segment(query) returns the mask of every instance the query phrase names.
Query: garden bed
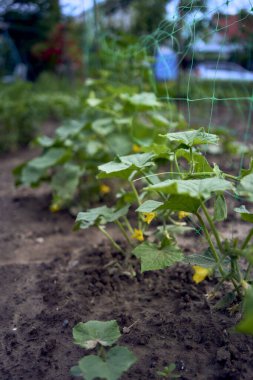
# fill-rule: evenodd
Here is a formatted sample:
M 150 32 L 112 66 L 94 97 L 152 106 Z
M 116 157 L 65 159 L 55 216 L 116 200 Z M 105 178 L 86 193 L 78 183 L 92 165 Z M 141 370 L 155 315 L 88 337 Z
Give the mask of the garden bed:
M 0 185 L 0 201 L 3 221 L 0 233 L 1 246 L 0 271 L 1 292 L 0 301 L 1 334 L 2 348 L 0 356 L 0 371 L 2 380 L 40 379 L 53 380 L 58 379 L 65 380 L 70 379 L 69 370 L 86 352 L 74 345 L 72 339 L 72 327 L 79 321 L 85 322 L 92 319 L 105 320 L 116 319 L 122 329 L 134 324 L 128 333 L 123 335 L 120 342 L 130 348 L 139 357 L 137 362 L 121 379 L 158 379 L 157 371 L 170 363 L 175 363 L 181 379 L 219 380 L 217 379 L 251 380 L 253 371 L 253 338 L 233 333 L 231 329 L 238 319 L 238 315 L 215 311 L 205 296 L 214 284 L 209 280 L 199 285 L 194 284 L 189 266 L 180 265 L 166 270 L 139 274 L 139 263 L 133 262 L 137 269 L 137 277 L 131 278 L 121 272 L 104 266 L 111 260 L 111 255 L 117 256 L 108 243 L 95 229 L 76 233 L 72 232 L 73 220 L 67 213 L 51 214 L 48 209 L 49 194 L 46 186 L 35 192 L 27 189 L 15 189 L 10 172 L 13 167 L 30 156 L 30 152 L 23 152 L 2 159 L 2 179 Z M 202 240 L 193 234 L 184 245 L 187 251 L 195 250 Z

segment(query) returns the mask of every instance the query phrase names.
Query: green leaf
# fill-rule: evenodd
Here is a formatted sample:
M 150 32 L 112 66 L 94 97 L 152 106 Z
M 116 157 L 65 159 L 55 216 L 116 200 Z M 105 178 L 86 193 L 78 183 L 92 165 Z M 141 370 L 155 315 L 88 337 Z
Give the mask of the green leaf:
M 141 169 L 145 167 L 151 166 L 154 164 L 150 160 L 155 156 L 151 153 L 143 153 L 139 154 L 135 154 L 131 155 L 123 156 L 119 158 L 120 162 L 111 161 L 111 162 L 98 166 L 98 169 L 102 172 L 98 176 L 98 178 L 112 178 L 117 177 L 127 179 L 133 171 Z
M 236 295 L 235 292 L 228 292 L 225 296 L 214 305 L 214 308 L 217 310 L 221 310 L 225 309 L 231 305 L 234 301 L 236 299 Z
M 52 148 L 48 150 L 47 150 L 43 155 L 28 162 L 27 166 L 31 168 L 40 170 L 49 168 L 50 167 L 55 165 L 61 161 L 65 157 L 67 153 L 66 149 L 62 148 Z
M 136 361 L 136 358 L 133 353 L 124 347 L 116 346 L 108 351 L 106 356 L 106 360 L 102 360 L 99 356 L 91 355 L 87 356 L 83 358 L 79 361 L 79 367 L 83 375 L 86 380 L 102 379 L 109 380 L 118 380 L 124 372 L 128 370 Z
M 97 166 L 101 173 L 96 177 L 100 178 L 112 178 L 116 177 L 126 179 L 129 177 L 132 172 L 132 169 L 131 169 L 129 164 L 118 162 L 116 162 L 112 161 L 102 165 Z
M 103 346 L 110 346 L 114 344 L 118 340 L 121 335 L 118 325 L 116 320 L 106 321 L 100 321 L 92 320 L 94 321 L 89 321 L 85 323 L 79 322 L 73 329 L 73 333 L 74 343 L 84 348 L 89 349 L 94 349 L 98 343 Z
M 92 129 L 98 134 L 102 136 L 106 136 L 114 130 L 113 122 L 112 118 L 105 118 L 101 119 L 96 119 L 92 124 Z
M 242 220 L 252 223 L 253 223 L 253 213 L 250 213 L 246 208 L 244 205 L 240 206 L 239 208 L 235 208 L 234 211 L 241 214 L 241 216 Z
M 45 169 L 37 169 L 29 166 L 29 162 L 28 164 L 22 165 L 19 167 L 15 168 L 14 175 L 16 176 L 17 180 L 16 184 L 19 185 L 23 184 L 21 185 L 36 187 L 39 183 L 40 179 L 42 178 L 45 173 Z
M 79 166 L 72 164 L 68 163 L 63 166 L 60 169 L 53 177 L 51 183 L 52 190 L 56 193 L 59 198 L 66 201 L 71 200 L 75 193 L 77 189 L 79 182 L 81 176 L 82 176 L 83 172 Z
M 41 136 L 37 138 L 36 141 L 41 147 L 43 147 L 47 148 L 53 145 L 54 141 L 53 139 L 47 136 Z
M 168 209 L 174 211 L 183 211 L 195 214 L 198 210 L 201 204 L 199 200 L 186 195 L 183 195 L 177 194 L 175 195 L 171 195 L 168 201 L 167 201 L 161 206 L 160 207 L 161 211 L 163 209 Z
M 251 286 L 247 291 L 245 296 L 244 305 L 244 311 L 243 318 L 236 327 L 236 331 L 241 333 L 253 335 L 253 287 Z
M 86 229 L 94 225 L 104 224 L 108 222 L 112 222 L 124 216 L 128 213 L 129 205 L 125 205 L 124 207 L 117 209 L 119 208 L 108 208 L 107 206 L 103 206 L 96 208 L 91 209 L 86 212 L 82 212 L 78 213 L 75 223 L 75 229 Z
M 184 258 L 183 253 L 179 249 L 179 248 L 174 245 L 167 246 L 162 249 L 158 249 L 158 247 L 154 244 L 149 243 L 145 242 L 136 247 L 133 251 L 134 255 L 141 260 L 141 272 L 152 270 L 157 270 L 166 268 L 173 265 L 177 262 L 181 262 Z
M 73 366 L 70 370 L 70 375 L 74 377 L 79 377 L 77 376 L 81 377 L 82 376 L 82 372 L 78 365 L 77 366 Z
M 208 144 L 218 144 L 219 140 L 219 138 L 217 135 L 204 132 L 204 128 L 200 128 L 199 130 L 194 130 L 183 132 L 181 132 L 169 133 L 164 136 L 167 137 L 169 141 L 174 142 L 176 142 L 180 144 L 184 144 L 190 147 L 197 145 Z
M 129 165 L 130 167 L 131 165 L 135 168 L 139 168 L 142 169 L 142 168 L 154 165 L 154 164 L 152 160 L 154 158 L 154 154 L 152 153 L 136 153 L 138 154 L 134 154 L 120 157 L 121 162 Z
M 253 173 L 253 159 L 252 157 L 249 165 L 249 169 L 242 169 L 241 172 L 241 178 L 242 178 L 248 175 Z
M 74 136 L 80 133 L 80 132 L 84 127 L 84 123 L 80 121 L 74 120 L 72 120 L 57 129 L 56 132 L 56 137 L 63 141 L 70 137 Z
M 190 264 L 191 265 L 197 265 L 206 268 L 212 268 L 216 266 L 216 262 L 210 253 L 208 251 L 204 254 L 197 254 L 189 255 L 184 258 L 184 261 Z
M 108 212 L 108 207 L 106 206 L 103 206 L 91 209 L 86 212 L 79 212 L 76 219 L 75 224 L 75 229 L 86 229 L 94 225 L 99 222 L 102 216 Z
M 249 198 L 250 201 L 253 201 L 253 173 L 242 178 L 238 187 L 238 191 L 239 195 L 245 196 Z
M 222 193 L 227 190 L 233 190 L 233 185 L 228 181 L 223 179 L 217 178 L 207 178 L 203 179 L 183 180 L 166 180 L 157 184 L 147 187 L 146 190 L 151 191 L 156 191 L 174 195 L 178 194 L 183 195 L 187 195 L 193 198 L 201 200 L 206 200 L 211 197 L 212 193 Z
M 121 99 L 126 101 L 132 105 L 133 105 L 139 108 L 140 109 L 151 108 L 161 106 L 161 104 L 157 99 L 154 93 L 148 92 L 143 92 L 138 94 L 132 95 L 127 94 L 123 94 L 121 95 Z
M 203 172 L 212 172 L 213 170 L 206 159 L 201 153 L 193 152 L 192 157 L 193 157 L 194 165 L 194 172 L 198 172 L 196 173 Z M 179 158 L 181 157 L 186 159 L 190 164 L 191 160 L 191 155 L 189 150 L 183 149 L 178 149 L 176 152 L 176 157 Z
M 94 108 L 101 104 L 102 102 L 102 100 L 101 99 L 93 98 L 88 98 L 86 101 L 87 105 L 93 108 Z
M 144 213 L 149 213 L 154 211 L 158 208 L 164 204 L 161 202 L 156 201 L 152 200 L 147 200 L 139 207 L 138 207 L 136 211 Z
M 115 154 L 114 155 L 120 156 L 128 153 L 131 152 L 132 148 L 132 141 L 128 133 L 121 133 L 117 132 L 107 136 L 106 142 L 111 151 Z
M 225 220 L 227 217 L 227 207 L 225 197 L 222 195 L 218 194 L 216 197 L 214 205 L 214 221 L 220 222 L 221 221 Z

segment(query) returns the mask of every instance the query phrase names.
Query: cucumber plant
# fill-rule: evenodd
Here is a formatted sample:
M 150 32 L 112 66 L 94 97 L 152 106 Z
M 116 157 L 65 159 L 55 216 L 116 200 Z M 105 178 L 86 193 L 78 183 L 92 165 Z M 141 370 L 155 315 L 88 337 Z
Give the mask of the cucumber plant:
M 227 216 L 228 198 L 232 195 L 240 205 L 234 209 L 235 215 L 239 214 L 244 222 L 253 223 L 253 213 L 241 203 L 246 203 L 250 206 L 253 200 L 253 160 L 248 169 L 242 169 L 241 173 L 237 176 L 224 172 L 215 164 L 211 165 L 197 147 L 209 144 L 218 144 L 219 140 L 217 136 L 201 129 L 182 132 L 170 132 L 160 137 L 164 140 L 159 149 L 147 148 L 148 152 L 127 156 L 122 156 L 111 162 L 98 166 L 99 172 L 98 179 L 112 178 L 121 180 L 121 186 L 125 184 L 118 194 L 118 206 L 125 207 L 125 212 L 134 208 L 136 212 L 134 222 L 131 217 L 123 226 L 130 242 L 132 237 L 126 229 L 130 222 L 136 226 L 136 235 L 140 243 L 133 249 L 129 244 L 129 251 L 141 261 L 141 271 L 155 270 L 167 268 L 177 262 L 186 262 L 192 265 L 195 272 L 193 278 L 196 283 L 203 281 L 207 276 L 214 275 L 219 279 L 214 292 L 226 282 L 232 287 L 216 307 L 226 307 L 236 302 L 240 302 L 247 293 L 245 304 L 246 322 L 239 325 L 238 329 L 248 331 L 248 323 L 251 307 L 253 251 L 250 243 L 253 235 L 253 227 L 240 242 L 238 239 L 224 239 L 219 228 L 219 223 L 226 221 L 228 224 Z M 187 230 L 187 224 L 194 227 L 195 231 L 203 237 L 206 243 L 206 248 L 202 254 L 193 254 L 185 256 L 176 241 L 176 234 Z M 81 213 L 77 218 L 80 228 L 87 228 L 87 214 Z M 168 171 L 159 172 L 159 163 L 167 159 Z M 104 230 L 109 220 L 105 218 L 98 218 L 95 223 L 98 227 L 102 222 Z M 156 219 L 156 227 L 149 228 L 147 221 L 151 222 Z M 124 217 L 126 222 L 127 213 Z

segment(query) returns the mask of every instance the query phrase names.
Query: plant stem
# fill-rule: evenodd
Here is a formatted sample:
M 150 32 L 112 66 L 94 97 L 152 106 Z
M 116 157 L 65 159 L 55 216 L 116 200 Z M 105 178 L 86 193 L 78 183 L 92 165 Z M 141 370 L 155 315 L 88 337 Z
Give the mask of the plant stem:
M 206 226 L 203 219 L 199 213 L 196 213 L 196 215 L 202 227 L 205 234 L 206 238 L 208 242 L 214 258 L 217 264 L 219 270 L 223 278 L 227 276 L 226 275 L 220 263 L 220 261 L 218 253 L 217 253 L 212 241 L 210 235 Z
M 245 274 L 244 280 L 247 281 L 249 278 L 250 273 L 252 269 L 252 265 L 253 264 L 249 263 Z
M 109 240 L 116 250 L 120 251 L 123 255 L 125 255 L 123 250 L 122 249 L 115 241 L 112 237 L 102 226 L 98 226 L 98 228 Z
M 138 205 L 141 206 L 141 202 L 139 198 L 139 196 L 134 184 L 130 179 L 129 181 L 130 185 L 135 196 L 137 201 Z
M 223 251 L 223 249 L 219 235 L 219 234 L 213 222 L 205 205 L 204 202 L 201 201 L 201 206 L 202 208 L 206 218 L 208 222 L 212 232 L 215 238 L 219 249 L 221 254 Z
M 242 244 L 241 248 L 242 250 L 246 248 L 253 235 L 253 227 L 249 232 L 244 241 Z
M 192 147 L 190 147 L 190 162 L 191 160 L 190 167 L 190 173 L 193 174 L 194 170 L 194 165 L 193 154 Z
M 182 175 L 182 174 L 180 170 L 176 155 L 175 153 L 174 156 L 174 163 L 175 161 L 176 168 L 178 172 L 178 174 Z
M 131 225 L 126 216 L 124 216 L 123 219 L 130 233 L 133 234 L 134 232 L 134 231 Z
M 119 220 L 116 220 L 115 222 L 119 228 L 121 232 L 129 244 L 132 245 L 132 243 L 129 238 L 122 224 Z

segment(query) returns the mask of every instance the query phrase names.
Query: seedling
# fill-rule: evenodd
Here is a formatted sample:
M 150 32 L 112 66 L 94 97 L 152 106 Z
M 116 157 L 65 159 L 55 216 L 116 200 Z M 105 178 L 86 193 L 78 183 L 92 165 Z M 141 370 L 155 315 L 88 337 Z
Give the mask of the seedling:
M 73 329 L 73 333 L 74 343 L 87 350 L 96 350 L 96 355 L 88 355 L 81 358 L 76 366 L 72 367 L 70 372 L 72 376 L 79 376 L 86 380 L 100 379 L 109 380 L 115 380 L 120 379 L 121 375 L 131 367 L 135 363 L 137 359 L 134 354 L 125 347 L 120 346 L 116 344 L 121 335 L 118 324 L 115 320 L 104 322 L 94 320 L 84 323 L 78 323 Z
M 164 367 L 165 368 L 161 371 L 158 371 L 157 374 L 159 376 L 169 380 L 170 379 L 175 379 L 180 378 L 180 375 L 175 372 L 176 368 L 176 364 L 174 363 L 170 363 L 168 366 Z

